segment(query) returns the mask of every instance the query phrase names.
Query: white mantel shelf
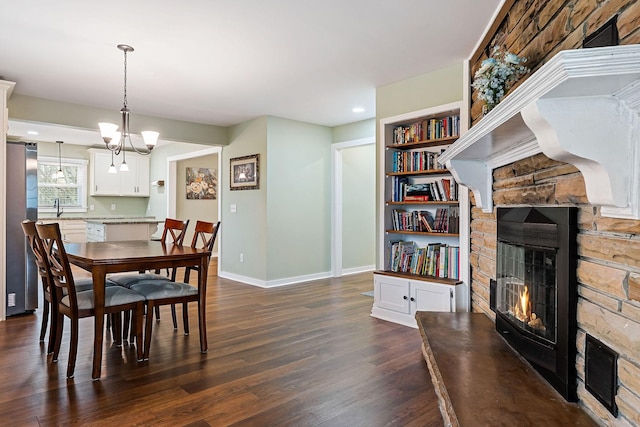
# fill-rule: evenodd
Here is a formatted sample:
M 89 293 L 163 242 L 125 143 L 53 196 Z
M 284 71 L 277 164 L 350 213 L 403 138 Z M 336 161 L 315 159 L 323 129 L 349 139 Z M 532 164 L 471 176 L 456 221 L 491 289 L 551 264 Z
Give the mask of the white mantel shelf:
M 492 171 L 496 168 L 539 153 L 555 160 L 572 164 L 580 170 L 584 178 L 589 202 L 600 207 L 603 215 L 613 217 L 640 219 L 640 44 L 599 48 L 562 51 L 541 67 L 441 155 L 439 161 L 450 169 L 458 181 L 472 190 L 477 204 L 485 212 L 492 212 Z

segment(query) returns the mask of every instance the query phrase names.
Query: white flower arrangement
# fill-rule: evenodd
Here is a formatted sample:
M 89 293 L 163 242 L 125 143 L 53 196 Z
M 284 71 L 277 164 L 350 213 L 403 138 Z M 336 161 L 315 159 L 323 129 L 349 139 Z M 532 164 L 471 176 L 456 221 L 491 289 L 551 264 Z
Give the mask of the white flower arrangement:
M 478 100 L 484 100 L 489 110 L 496 106 L 505 95 L 507 90 L 524 75 L 530 71 L 528 67 L 521 64 L 528 60 L 509 52 L 503 52 L 499 46 L 494 46 L 492 55 L 481 63 L 481 67 L 475 72 L 472 87 L 478 90 Z

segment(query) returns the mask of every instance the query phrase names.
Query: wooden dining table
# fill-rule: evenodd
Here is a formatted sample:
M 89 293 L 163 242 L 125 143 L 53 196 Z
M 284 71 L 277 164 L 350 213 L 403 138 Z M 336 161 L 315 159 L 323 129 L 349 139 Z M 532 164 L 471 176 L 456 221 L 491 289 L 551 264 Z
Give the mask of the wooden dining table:
M 198 311 L 201 353 L 206 353 L 208 349 L 206 330 L 206 285 L 209 261 L 211 252 L 207 250 L 188 246 L 175 245 L 153 240 L 74 243 L 66 243 L 65 247 L 70 263 L 91 273 L 93 279 L 95 307 L 94 346 L 92 376 L 93 380 L 100 379 L 101 371 L 104 324 L 105 284 L 107 274 L 112 273 L 194 266 L 200 267 L 198 283 L 200 295 L 198 306 Z

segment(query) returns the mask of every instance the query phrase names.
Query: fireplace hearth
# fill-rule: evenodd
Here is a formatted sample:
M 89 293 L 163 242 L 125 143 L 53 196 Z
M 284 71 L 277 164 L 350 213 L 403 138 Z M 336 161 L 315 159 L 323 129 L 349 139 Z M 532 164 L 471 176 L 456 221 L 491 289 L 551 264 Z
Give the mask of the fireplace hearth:
M 496 329 L 514 349 L 519 352 L 567 401 L 577 401 L 575 358 L 577 287 L 576 272 L 577 256 L 576 251 L 577 209 L 572 207 L 516 207 L 497 209 L 497 281 L 495 292 Z

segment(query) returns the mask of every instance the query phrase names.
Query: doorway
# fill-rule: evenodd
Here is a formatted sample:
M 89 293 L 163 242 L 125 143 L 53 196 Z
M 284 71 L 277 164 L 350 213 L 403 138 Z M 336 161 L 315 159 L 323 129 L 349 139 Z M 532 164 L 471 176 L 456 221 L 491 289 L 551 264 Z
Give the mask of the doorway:
M 375 139 L 371 137 L 338 143 L 332 145 L 332 271 L 333 277 L 375 270 L 375 182 L 376 176 Z

